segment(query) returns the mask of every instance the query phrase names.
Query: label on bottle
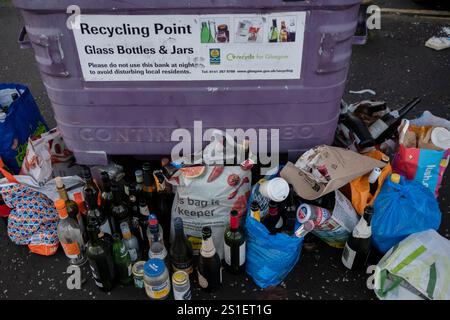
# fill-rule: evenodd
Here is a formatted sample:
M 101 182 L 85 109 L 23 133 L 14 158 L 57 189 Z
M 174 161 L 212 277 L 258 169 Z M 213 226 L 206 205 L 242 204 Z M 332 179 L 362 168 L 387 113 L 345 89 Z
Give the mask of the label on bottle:
M 131 263 L 129 264 L 127 270 L 128 268 L 128 276 L 131 276 L 132 272 L 132 267 Z
M 100 227 L 100 231 L 104 233 L 106 233 L 112 235 L 112 233 L 109 222 L 106 218 L 105 221 Z
M 197 274 L 198 272 L 198 280 L 200 287 L 204 288 L 204 289 L 208 288 L 208 282 L 206 278 L 198 271 Z
M 156 286 L 152 286 L 145 283 L 145 289 L 148 296 L 152 299 L 160 299 L 164 298 L 169 294 L 170 290 L 170 283 L 169 279 L 167 279 L 160 285 Z
M 142 278 L 134 277 L 134 283 L 136 287 L 140 289 L 144 288 L 144 282 Z
M 174 299 L 177 300 L 191 300 L 191 291 L 190 287 L 185 290 L 181 291 L 176 290 L 175 286 L 173 291 L 174 297 Z
M 131 261 L 133 261 L 133 262 L 137 260 L 137 250 L 133 248 L 134 249 L 129 249 L 128 251 L 130 255 Z
M 342 262 L 346 268 L 347 267 L 348 269 L 352 269 L 353 264 L 356 256 L 356 251 L 355 251 L 348 246 L 348 243 L 346 243 L 343 251 L 342 258 Z
M 389 127 L 383 120 L 379 119 L 378 119 L 369 127 L 369 131 L 371 135 L 373 138 L 374 139 L 378 138 L 385 130 L 389 128 Z
M 246 257 L 246 242 L 244 242 L 239 248 L 239 266 L 241 266 L 245 263 Z M 224 253 L 225 261 L 227 265 L 231 266 L 231 247 L 225 243 L 224 244 Z
M 140 211 L 140 215 L 141 214 L 144 216 L 149 216 L 149 211 L 148 206 L 140 206 L 139 211 Z
M 96 266 L 94 266 L 90 261 L 90 267 L 92 274 L 93 279 L 95 283 L 98 287 L 103 288 L 104 286 L 100 279 L 100 276 Z
M 172 267 L 174 271 L 174 272 L 179 271 L 183 271 L 189 274 L 191 274 L 193 270 L 192 261 L 188 261 L 190 262 L 180 263 L 172 263 Z
M 80 250 L 79 246 L 77 242 L 69 243 L 65 243 L 61 242 L 61 244 L 65 253 L 67 257 L 73 259 L 77 258 L 80 254 Z
M 280 217 L 276 225 L 275 224 L 275 229 L 281 229 L 283 225 L 283 219 L 280 215 Z

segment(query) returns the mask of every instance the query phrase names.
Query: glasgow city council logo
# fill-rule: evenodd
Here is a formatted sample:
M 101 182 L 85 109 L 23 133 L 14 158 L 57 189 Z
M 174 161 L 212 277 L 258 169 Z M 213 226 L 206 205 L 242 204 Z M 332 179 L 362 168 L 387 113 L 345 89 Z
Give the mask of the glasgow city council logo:
M 210 60 L 210 64 L 213 65 L 219 65 L 221 61 L 220 58 L 220 49 L 216 48 L 211 48 L 210 50 L 209 48 Z

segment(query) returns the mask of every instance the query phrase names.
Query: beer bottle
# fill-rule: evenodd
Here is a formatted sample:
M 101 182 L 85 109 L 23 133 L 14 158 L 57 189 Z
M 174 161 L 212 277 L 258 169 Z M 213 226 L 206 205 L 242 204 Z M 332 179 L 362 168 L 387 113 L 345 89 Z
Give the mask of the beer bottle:
M 221 262 L 218 254 L 215 249 L 212 237 L 212 232 L 210 227 L 206 226 L 202 230 L 202 245 L 198 265 L 198 277 L 199 285 L 205 290 L 209 292 L 213 292 L 220 288 L 222 283 L 222 271 Z

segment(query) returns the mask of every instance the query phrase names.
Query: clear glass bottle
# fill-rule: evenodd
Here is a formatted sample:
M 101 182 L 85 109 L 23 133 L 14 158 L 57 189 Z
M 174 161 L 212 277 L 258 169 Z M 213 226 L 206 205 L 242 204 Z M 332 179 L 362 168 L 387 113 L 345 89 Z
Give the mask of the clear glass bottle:
M 102 233 L 112 235 L 112 232 L 108 217 L 104 214 L 102 210 L 99 209 L 96 196 L 92 189 L 85 189 L 85 202 L 88 209 L 87 214 L 88 221 L 90 216 L 96 219 L 99 226 L 99 228 Z
M 141 256 L 140 251 L 139 244 L 137 238 L 132 234 L 130 230 L 129 225 L 127 222 L 123 222 L 121 223 L 120 224 L 120 229 L 122 233 L 123 241 L 124 244 L 127 249 L 131 259 L 131 262 L 134 263 L 139 260 Z
M 158 226 L 156 225 L 150 225 L 149 228 L 150 234 L 152 238 L 152 243 L 150 247 L 148 255 L 149 259 L 151 259 L 155 258 L 163 260 L 167 263 L 167 251 L 164 245 L 163 239 L 159 237 L 159 233 Z
M 86 257 L 83 252 L 85 246 L 80 228 L 77 222 L 73 218 L 69 217 L 64 199 L 60 199 L 55 202 L 55 206 L 58 212 L 60 219 L 58 223 L 57 230 L 59 240 L 67 257 L 70 259 L 70 263 L 74 265 L 83 265 L 86 261 Z
M 158 220 L 155 214 L 150 214 L 149 216 L 147 228 L 146 232 L 149 243 L 149 247 L 151 247 L 153 240 L 154 237 L 153 236 L 151 233 L 150 228 L 155 225 L 159 226 L 158 227 L 159 232 L 158 233 L 158 240 L 159 238 L 162 242 L 163 240 L 163 230 L 161 226 L 158 222 Z

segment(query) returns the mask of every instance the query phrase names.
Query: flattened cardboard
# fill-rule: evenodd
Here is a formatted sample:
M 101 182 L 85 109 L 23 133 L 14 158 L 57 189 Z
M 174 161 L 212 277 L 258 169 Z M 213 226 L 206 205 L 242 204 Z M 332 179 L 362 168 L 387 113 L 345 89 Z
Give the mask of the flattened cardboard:
M 340 188 L 354 179 L 371 171 L 374 167 L 385 168 L 385 163 L 349 150 L 336 147 L 326 146 L 315 147 L 321 154 L 324 159 L 324 163 L 326 166 L 331 179 L 326 183 L 320 183 L 310 177 L 289 161 L 280 173 L 280 176 L 285 179 L 288 183 L 292 184 L 295 191 L 300 197 L 309 200 L 313 200 Z

